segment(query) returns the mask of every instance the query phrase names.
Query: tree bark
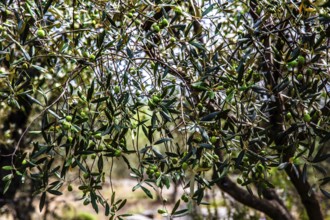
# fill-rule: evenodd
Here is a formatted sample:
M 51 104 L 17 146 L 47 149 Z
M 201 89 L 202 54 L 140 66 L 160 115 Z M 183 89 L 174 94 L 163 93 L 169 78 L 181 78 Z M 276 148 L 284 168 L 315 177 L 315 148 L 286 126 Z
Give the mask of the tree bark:
M 290 213 L 275 199 L 268 200 L 259 198 L 251 194 L 245 190 L 237 186 L 234 182 L 229 179 L 229 177 L 225 177 L 216 183 L 219 188 L 223 191 L 230 195 L 232 197 L 237 201 L 247 206 L 262 212 L 266 214 L 268 216 L 273 219 L 290 220 L 294 219 Z
M 316 197 L 315 193 L 313 191 L 309 196 L 308 194 L 311 189 L 311 188 L 310 184 L 306 181 L 305 183 L 302 179 L 302 173 L 298 166 L 297 168 L 299 173 L 299 179 L 297 176 L 295 172 L 292 168 L 292 166 L 288 166 L 285 170 L 295 188 L 296 189 L 305 208 L 307 213 L 310 220 L 314 220 L 315 219 L 320 220 L 324 219 L 322 214 L 321 209 L 319 202 Z

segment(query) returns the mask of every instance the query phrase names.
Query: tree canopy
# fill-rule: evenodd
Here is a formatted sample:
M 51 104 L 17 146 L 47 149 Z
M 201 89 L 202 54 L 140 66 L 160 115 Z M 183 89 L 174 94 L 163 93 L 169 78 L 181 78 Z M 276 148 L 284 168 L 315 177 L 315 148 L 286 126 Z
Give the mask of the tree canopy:
M 19 183 L 30 181 L 43 209 L 48 194 L 61 196 L 64 187 L 70 189 L 72 182 L 76 182 L 83 193 L 83 204 L 91 204 L 97 213 L 104 206 L 105 215 L 118 218 L 125 217 L 125 213 L 118 212 L 125 204 L 125 200 L 116 202 L 115 194 L 104 196 L 99 191 L 107 178 L 111 178 L 111 172 L 104 166 L 123 159 L 130 174 L 138 183 L 132 190 L 142 190 L 151 198 L 150 188 L 168 188 L 174 183 L 181 182 L 185 189 L 182 202 L 203 204 L 204 189 L 217 187 L 241 203 L 264 213 L 272 219 L 294 219 L 284 197 L 278 190 L 285 181 L 294 187 L 298 195 L 309 219 L 323 219 L 321 201 L 330 197 L 328 169 L 330 129 L 329 73 L 330 19 L 328 2 L 294 1 L 266 1 L 163 0 L 147 1 L 125 0 L 119 1 L 69 0 L 25 1 L 1 0 L 0 51 L 0 109 L 1 113 L 0 174 L 3 182 L 0 186 L 5 198 L 12 199 Z M 165 215 L 172 217 L 188 214 L 189 210 L 178 210 L 179 200 L 173 210 L 159 210 Z M 4 199 L 0 205 L 6 204 L 8 200 Z

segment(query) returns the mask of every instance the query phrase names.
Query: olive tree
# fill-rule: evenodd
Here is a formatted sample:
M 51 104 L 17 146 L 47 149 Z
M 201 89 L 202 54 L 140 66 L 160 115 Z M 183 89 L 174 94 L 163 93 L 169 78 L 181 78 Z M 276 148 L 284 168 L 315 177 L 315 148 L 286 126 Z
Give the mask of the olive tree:
M 103 167 L 119 159 L 125 161 L 128 170 L 137 183 L 133 190 L 142 190 L 151 198 L 150 187 L 163 188 L 179 181 L 188 188 L 180 199 L 184 202 L 202 204 L 205 189 L 216 187 L 243 204 L 264 213 L 272 219 L 294 219 L 279 188 L 279 178 L 288 178 L 288 182 L 295 190 L 287 193 L 301 203 L 310 219 L 323 219 L 321 201 L 330 196 L 327 185 L 330 180 L 326 166 L 329 156 L 328 144 L 330 139 L 329 116 L 329 43 L 330 31 L 329 2 L 313 3 L 309 1 L 238 1 L 188 0 L 123 1 L 63 0 L 29 1 L 1 0 L 0 52 L 1 70 L 1 161 L 1 190 L 4 195 L 0 202 L 1 206 L 10 202 L 24 180 L 33 182 L 33 190 L 40 200 L 39 208 L 43 209 L 48 194 L 61 195 L 63 188 L 71 189 L 74 181 L 83 193 L 84 204 L 91 204 L 97 213 L 104 206 L 105 215 L 121 218 L 126 215 L 117 211 L 124 205 L 125 200 L 116 201 L 115 193 L 109 198 L 99 192 L 103 184 L 112 174 Z M 174 217 L 186 213 L 190 210 L 177 210 L 180 200 L 173 210 L 158 210 L 162 214 Z M 138 139 L 144 138 L 148 141 L 142 146 Z M 137 165 L 130 160 L 136 157 Z M 203 174 L 213 172 L 212 176 Z

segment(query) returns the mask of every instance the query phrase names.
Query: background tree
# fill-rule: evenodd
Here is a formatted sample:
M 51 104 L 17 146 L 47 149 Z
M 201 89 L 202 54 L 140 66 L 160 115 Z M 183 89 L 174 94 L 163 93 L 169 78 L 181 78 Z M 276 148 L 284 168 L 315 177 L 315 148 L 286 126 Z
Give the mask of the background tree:
M 284 196 L 278 190 L 278 175 L 288 176 L 310 219 L 323 219 L 321 201 L 329 195 L 327 185 L 330 179 L 327 175 L 329 128 L 329 77 L 328 54 L 330 31 L 327 3 L 319 4 L 306 1 L 201 1 L 90 1 L 51 0 L 45 1 L 11 1 L 1 0 L 1 11 L 1 105 L 2 117 L 1 171 L 3 198 L 0 205 L 10 203 L 19 183 L 32 180 L 34 195 L 40 195 L 40 210 L 44 205 L 48 194 L 61 195 L 62 187 L 72 188 L 71 183 L 77 183 L 83 194 L 84 205 L 90 203 L 97 212 L 102 205 L 107 216 L 122 217 L 126 214 L 116 213 L 125 204 L 125 200 L 115 203 L 115 194 L 109 199 L 99 192 L 105 179 L 112 174 L 103 167 L 119 159 L 124 160 L 131 175 L 138 183 L 132 190 L 142 189 L 150 198 L 151 193 L 146 186 L 157 188 L 170 187 L 172 182 L 180 182 L 186 188 L 182 200 L 191 204 L 203 203 L 204 189 L 216 186 L 239 202 L 264 213 L 272 219 L 294 219 Z M 190 210 L 175 210 L 159 210 L 160 213 L 177 216 Z M 148 142 L 141 146 L 138 139 L 145 136 Z M 132 158 L 137 158 L 138 164 L 132 164 Z M 204 174 L 213 170 L 212 177 Z M 72 170 L 77 171 L 73 176 L 68 172 Z

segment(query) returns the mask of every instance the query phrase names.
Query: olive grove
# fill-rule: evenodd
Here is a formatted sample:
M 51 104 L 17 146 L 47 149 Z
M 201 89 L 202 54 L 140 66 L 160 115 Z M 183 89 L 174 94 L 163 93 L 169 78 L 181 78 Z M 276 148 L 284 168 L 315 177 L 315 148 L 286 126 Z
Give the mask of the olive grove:
M 152 197 L 150 188 L 168 188 L 176 183 L 185 191 L 172 210 L 160 209 L 159 213 L 170 218 L 187 214 L 192 210 L 178 208 L 180 203 L 204 204 L 204 190 L 215 187 L 240 203 L 263 213 L 272 219 L 296 219 L 285 199 L 292 197 L 297 206 L 305 210 L 301 218 L 322 219 L 327 215 L 325 201 L 330 198 L 329 175 L 330 106 L 329 93 L 330 3 L 326 1 L 217 0 L 117 0 L 0 0 L 0 122 L 0 164 L 1 190 L 0 205 L 13 204 L 15 195 L 24 187 L 39 201 L 39 210 L 43 209 L 48 197 L 52 195 L 61 196 L 64 189 L 72 190 L 72 184 L 77 184 L 83 195 L 82 202 L 112 218 L 124 218 L 127 214 L 120 211 L 126 200 L 117 201 L 115 195 L 101 195 L 104 181 L 111 180 L 112 170 L 103 168 L 120 160 L 124 161 L 130 178 L 136 179 L 136 185 L 132 190 L 142 190 L 147 196 Z M 31 203 L 21 205 L 31 210 Z M 141 146 L 139 139 L 146 139 L 145 144 Z M 283 189 L 287 184 L 295 190 Z

